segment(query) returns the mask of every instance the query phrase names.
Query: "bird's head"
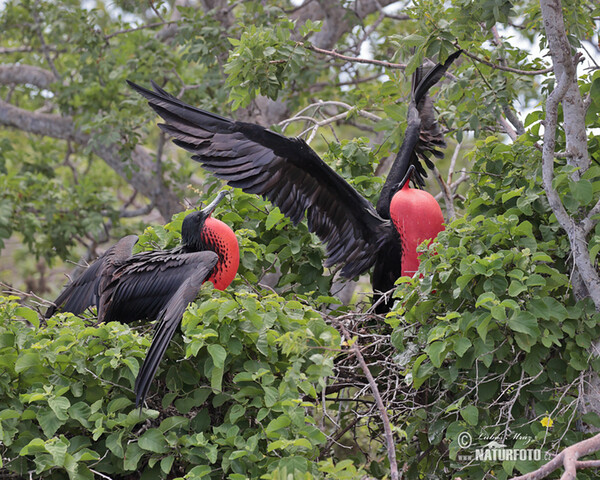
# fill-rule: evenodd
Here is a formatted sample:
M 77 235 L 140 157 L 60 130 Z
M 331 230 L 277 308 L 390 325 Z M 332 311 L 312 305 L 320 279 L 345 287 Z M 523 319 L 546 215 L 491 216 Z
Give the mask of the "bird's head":
M 192 213 L 186 216 L 183 221 L 181 233 L 182 235 L 182 244 L 187 245 L 198 245 L 200 242 L 201 233 L 204 228 L 206 222 L 222 199 L 230 193 L 228 191 L 222 190 L 212 202 L 203 209 Z
M 220 257 L 208 280 L 214 284 L 215 288 L 223 290 L 229 285 L 235 276 L 239 265 L 239 246 L 235 234 L 231 228 L 223 222 L 210 216 L 218 204 L 229 192 L 221 191 L 213 201 L 203 209 L 187 216 L 184 220 L 182 226 L 182 243 L 185 250 L 192 251 L 212 250 Z
M 399 183 L 395 190 L 396 192 L 399 191 L 405 187 L 409 187 L 411 180 L 417 188 L 422 188 L 425 184 L 423 177 L 418 170 L 414 164 L 410 164 L 403 178 Z

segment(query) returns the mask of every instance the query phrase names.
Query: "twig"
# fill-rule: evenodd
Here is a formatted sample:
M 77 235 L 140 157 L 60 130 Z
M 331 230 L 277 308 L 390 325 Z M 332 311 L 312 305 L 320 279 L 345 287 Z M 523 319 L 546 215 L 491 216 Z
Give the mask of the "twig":
M 96 379 L 103 383 L 111 385 L 116 387 L 121 388 L 130 392 L 133 393 L 133 390 L 123 385 L 118 384 L 102 378 L 95 374 L 94 372 L 87 368 L 85 368 L 85 371 L 89 373 L 91 375 Z
M 302 46 L 307 49 L 312 51 L 330 56 L 336 58 L 356 63 L 372 64 L 392 69 L 399 69 L 403 70 L 406 68 L 406 64 L 401 64 L 377 60 L 357 57 L 352 57 L 340 54 L 334 51 L 322 49 L 310 44 L 307 44 L 303 42 L 297 42 L 297 45 Z
M 394 441 L 389 419 L 386 408 L 383 402 L 375 381 L 362 355 L 357 340 L 350 347 L 357 359 L 367 379 L 374 398 L 376 402 L 383 424 L 387 448 L 387 452 L 390 465 L 390 476 L 392 480 L 399 480 L 398 468 Z M 343 323 L 335 319 L 347 341 L 351 341 L 352 337 L 347 330 Z
M 481 58 L 471 53 L 463 48 L 463 53 L 470 58 L 476 61 L 484 64 L 494 69 L 499 70 L 510 72 L 523 75 L 539 75 L 548 73 L 552 72 L 553 68 L 549 67 L 545 69 L 539 70 L 524 70 L 516 69 L 511 67 L 498 65 Z M 462 48 L 457 45 L 455 46 L 458 48 Z
M 108 480 L 112 480 L 112 478 L 97 471 L 90 468 L 89 470 L 96 475 L 97 475 L 103 478 Z
M 150 24 L 144 25 L 137 27 L 133 27 L 125 29 L 120 30 L 104 36 L 104 39 L 107 41 L 116 36 L 141 30 L 155 28 L 161 26 L 166 26 L 179 23 L 176 21 L 170 21 L 164 22 L 157 22 Z
M 457 159 L 462 145 L 462 143 L 458 143 L 456 146 L 451 159 L 448 171 L 448 174 L 446 183 L 451 184 Z
M 4 289 L 6 289 L 1 292 L 4 293 L 30 298 L 29 297 L 36 299 L 36 305 L 45 308 L 55 304 L 50 301 L 45 299 L 37 295 L 32 292 L 25 292 L 5 283 L 6 282 L 0 282 L 0 286 Z
M 48 47 L 45 41 L 40 23 L 41 23 L 38 14 L 37 9 L 39 6 L 39 1 L 36 1 L 34 8 L 31 12 L 33 18 L 35 22 L 35 27 L 42 49 L 43 54 L 50 68 L 57 79 L 61 79 L 62 78 L 55 66 L 53 61 L 50 57 Z
M 446 208 L 447 218 L 447 222 L 454 220 L 456 216 L 456 214 L 453 203 L 453 193 L 450 189 L 448 185 L 443 179 L 441 173 L 435 166 L 433 172 L 436 180 L 441 189 L 441 193 L 444 199 Z

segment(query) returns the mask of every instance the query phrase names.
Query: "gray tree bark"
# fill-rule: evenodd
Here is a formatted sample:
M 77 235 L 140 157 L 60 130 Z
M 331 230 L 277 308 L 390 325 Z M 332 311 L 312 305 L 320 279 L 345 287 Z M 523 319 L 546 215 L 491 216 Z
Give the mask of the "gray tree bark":
M 574 55 L 566 35 L 561 0 L 540 0 L 542 16 L 552 58 L 556 80 L 556 87 L 547 100 L 543 150 L 542 155 L 543 181 L 549 203 L 558 221 L 568 236 L 573 256 L 574 270 L 571 276 L 576 298 L 590 297 L 594 302 L 596 310 L 600 311 L 600 278 L 596 269 L 590 258 L 587 242 L 588 235 L 598 221 L 592 217 L 600 211 L 600 201 L 586 214 L 583 222 L 569 215 L 553 185 L 556 132 L 558 117 L 558 107 L 562 102 L 567 153 L 570 164 L 581 168 L 573 174 L 573 179 L 577 181 L 590 164 L 585 127 L 585 109 L 577 84 L 576 66 L 579 59 L 578 53 Z M 582 413 L 594 412 L 600 415 L 600 377 L 594 371 L 588 371 L 581 379 L 582 384 L 579 408 Z M 591 355 L 598 356 L 600 352 L 600 339 L 592 344 L 590 351 Z

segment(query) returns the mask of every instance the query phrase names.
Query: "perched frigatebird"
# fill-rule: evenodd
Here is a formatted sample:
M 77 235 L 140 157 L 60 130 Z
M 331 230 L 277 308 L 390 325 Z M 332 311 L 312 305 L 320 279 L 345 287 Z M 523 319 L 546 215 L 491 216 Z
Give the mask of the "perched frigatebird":
M 195 299 L 204 280 L 211 281 L 217 289 L 225 289 L 235 277 L 239 264 L 239 248 L 235 233 L 224 223 L 210 216 L 227 192 L 220 192 L 213 202 L 202 210 L 187 215 L 183 221 L 181 231 L 181 245 L 173 249 L 144 252 L 132 254 L 132 249 L 138 238 L 135 234 L 125 237 L 109 249 L 78 278 L 66 287 L 46 313 L 47 319 L 57 311 L 71 312 L 78 315 L 94 304 L 98 308 L 98 322 L 118 321 L 125 323 L 146 319 L 157 319 L 158 323 L 151 346 L 136 379 L 136 405 L 140 406 L 144 400 L 159 363 L 189 303 Z
M 301 138 L 289 138 L 255 124 L 234 121 L 191 106 L 171 95 L 152 82 L 154 92 L 128 81 L 129 85 L 148 100 L 149 104 L 167 123 L 158 126 L 173 137 L 177 145 L 193 153 L 192 158 L 231 186 L 269 199 L 296 225 L 306 213 L 309 230 L 326 243 L 328 259 L 324 265 L 342 264 L 341 274 L 348 278 L 356 277 L 374 265 L 373 286 L 376 292 L 388 292 L 402 273 L 402 263 L 413 266 L 417 256 L 416 245 L 425 239 L 422 232 L 412 230 L 416 217 L 407 217 L 407 212 L 393 212 L 393 207 L 404 202 L 391 202 L 394 195 L 405 195 L 404 186 L 414 170 L 413 181 L 422 186 L 425 173 L 419 159 L 423 159 L 431 169 L 432 165 L 427 157 L 431 153 L 442 156 L 436 147 L 446 146 L 426 93 L 443 75 L 453 61 L 460 55 L 460 51 L 450 55 L 443 65 L 437 64 L 418 83 L 414 82 L 408 113 L 408 123 L 403 142 L 382 190 L 377 209 L 335 172 Z M 431 195 L 426 199 L 420 196 L 411 214 L 428 219 L 435 227 L 426 230 L 439 232 L 443 227 L 440 207 Z M 387 311 L 391 302 L 387 301 L 378 307 L 379 312 Z M 405 225 L 398 231 L 392 223 Z

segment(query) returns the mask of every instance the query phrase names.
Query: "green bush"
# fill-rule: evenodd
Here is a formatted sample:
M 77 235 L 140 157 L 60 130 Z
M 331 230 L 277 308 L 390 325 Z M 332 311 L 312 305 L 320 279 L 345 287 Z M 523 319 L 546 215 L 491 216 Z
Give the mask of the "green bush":
M 591 301 L 576 302 L 569 282 L 568 243 L 551 212 L 541 187 L 538 152 L 527 141 L 511 146 L 485 141 L 473 153 L 476 172 L 467 200 L 467 215 L 451 223 L 425 255 L 420 269 L 424 277 L 404 280 L 397 293 L 401 304 L 387 318 L 394 328 L 391 340 L 400 352 L 414 352 L 403 375 L 418 393 L 421 404 L 397 413 L 396 421 L 413 441 L 411 447 L 399 449 L 413 474 L 430 470 L 441 461 L 447 471 L 461 471 L 462 478 L 484 478 L 486 474 L 503 479 L 521 472 L 529 472 L 549 460 L 544 453 L 539 461 L 465 461 L 459 456 L 473 453 L 493 439 L 504 441 L 508 448 L 540 449 L 553 454 L 567 446 L 585 438 L 583 424 L 600 427 L 600 419 L 594 414 L 583 415 L 578 400 L 584 388 L 584 376 L 589 368 L 600 373 L 600 359 L 590 355 L 590 346 L 600 335 L 600 316 Z M 460 435 L 466 431 L 475 442 L 468 448 L 461 448 Z M 421 458 L 415 454 L 428 449 L 430 453 Z
M 351 478 L 356 469 L 350 462 L 315 461 L 326 438 L 316 425 L 310 411 L 333 367 L 333 358 L 341 342 L 338 333 L 307 305 L 271 294 L 260 298 L 255 293 L 215 291 L 210 284 L 204 286 L 199 300 L 188 309 L 183 320 L 183 342 L 176 337 L 162 363 L 144 409 L 135 409 L 132 387 L 149 343 L 150 327 L 141 332 L 137 328 L 117 323 L 95 325 L 89 320 L 62 313 L 40 324 L 36 311 L 19 305 L 14 297 L 0 297 L 0 419 L 3 468 L 18 476 L 33 472 L 40 478 L 55 478 L 92 479 L 95 471 L 114 478 L 283 478 L 283 473 L 310 478 L 328 475 L 332 478 Z

